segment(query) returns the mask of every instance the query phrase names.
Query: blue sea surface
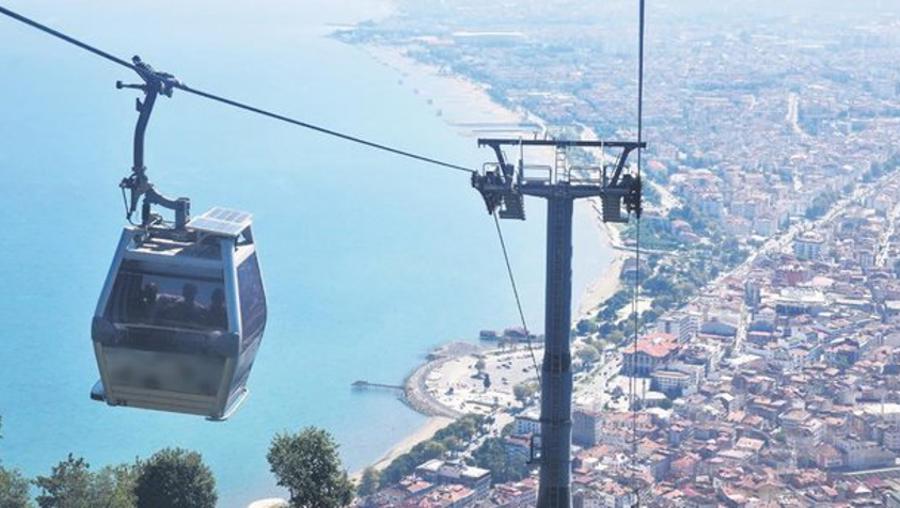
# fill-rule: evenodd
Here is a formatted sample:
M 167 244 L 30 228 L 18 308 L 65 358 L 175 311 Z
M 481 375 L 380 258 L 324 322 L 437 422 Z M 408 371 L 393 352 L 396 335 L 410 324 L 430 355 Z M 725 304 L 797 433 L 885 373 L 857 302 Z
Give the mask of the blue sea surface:
M 222 507 L 241 507 L 256 498 L 279 494 L 264 457 L 273 434 L 314 424 L 333 432 L 346 467 L 353 471 L 373 461 L 425 420 L 388 393 L 353 393 L 349 386 L 356 378 L 398 384 L 430 348 L 452 339 L 472 340 L 480 329 L 515 325 L 518 319 L 493 225 L 467 175 L 363 148 L 179 92 L 158 101 L 147 139 L 147 173 L 163 193 L 191 197 L 195 214 L 216 205 L 251 211 L 270 305 L 268 327 L 249 384 L 251 394 L 245 406 L 227 423 L 210 423 L 196 417 L 110 407 L 87 398 L 97 374 L 90 338 L 90 320 L 125 217 L 117 182 L 130 171 L 135 91 L 115 91 L 115 80 L 136 81 L 128 71 L 3 17 L 0 21 L 0 176 L 0 281 L 4 295 L 0 303 L 0 413 L 3 423 L 0 460 L 30 476 L 45 474 L 69 452 L 85 457 L 94 468 L 144 457 L 167 445 L 199 450 L 217 477 Z M 193 86 L 375 140 L 476 167 L 492 156 L 438 118 L 424 98 L 397 84 L 399 76 L 358 49 L 327 38 L 327 23 L 353 22 L 386 13 L 383 2 L 185 2 L 15 1 L 4 4 L 128 59 L 134 53 Z M 544 202 L 528 201 L 528 222 L 503 222 L 531 328 L 539 331 L 543 324 Z M 612 257 L 587 216 L 579 216 L 576 233 L 576 296 Z

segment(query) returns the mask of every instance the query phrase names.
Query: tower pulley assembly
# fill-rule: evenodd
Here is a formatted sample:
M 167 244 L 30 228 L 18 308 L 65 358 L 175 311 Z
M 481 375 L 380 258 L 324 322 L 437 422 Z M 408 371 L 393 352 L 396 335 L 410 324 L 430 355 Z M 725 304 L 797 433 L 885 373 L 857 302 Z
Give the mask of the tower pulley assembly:
M 644 147 L 646 143 L 615 141 L 582 141 L 503 139 L 478 139 L 478 145 L 490 147 L 494 152 L 498 162 L 485 164 L 480 172 L 471 175 L 472 186 L 479 191 L 490 214 L 497 212 L 500 218 L 524 220 L 523 195 L 545 196 L 547 189 L 557 184 L 578 187 L 577 197 L 598 197 L 602 202 L 603 221 L 621 223 L 628 221 L 627 216 L 633 214 L 639 219 L 642 212 L 641 200 L 642 184 L 640 176 L 625 173 L 627 159 L 631 152 L 639 147 Z M 531 147 L 553 147 L 559 155 L 571 147 L 590 148 L 620 148 L 621 152 L 614 163 L 608 166 L 604 163 L 597 167 L 574 167 L 557 165 L 526 166 L 524 162 L 524 150 Z M 520 153 L 519 161 L 515 164 L 509 162 L 503 150 L 503 146 L 518 146 Z M 565 161 L 566 157 L 558 155 L 557 160 Z

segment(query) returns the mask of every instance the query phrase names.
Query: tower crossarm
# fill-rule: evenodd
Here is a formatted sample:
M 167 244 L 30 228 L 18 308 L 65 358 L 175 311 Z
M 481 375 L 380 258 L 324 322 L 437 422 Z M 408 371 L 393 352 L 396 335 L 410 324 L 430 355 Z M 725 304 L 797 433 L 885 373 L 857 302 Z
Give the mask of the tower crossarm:
M 574 199 L 590 197 L 600 197 L 603 205 L 603 220 L 607 222 L 627 222 L 627 214 L 641 215 L 640 199 L 641 183 L 639 178 L 624 172 L 628 158 L 632 151 L 645 147 L 646 143 L 633 141 L 571 140 L 531 140 L 507 138 L 480 138 L 477 143 L 481 147 L 491 147 L 496 157 L 496 162 L 484 164 L 482 170 L 472 175 L 472 185 L 481 193 L 489 213 L 499 212 L 500 218 L 525 219 L 523 196 L 528 195 L 547 198 L 552 195 L 564 194 Z M 580 148 L 619 151 L 613 164 L 580 169 L 577 176 L 571 167 L 562 168 L 558 165 L 532 166 L 525 164 L 525 150 L 542 147 L 555 149 L 558 153 L 570 148 Z M 520 152 L 518 164 L 511 163 L 504 152 L 504 147 L 518 148 Z

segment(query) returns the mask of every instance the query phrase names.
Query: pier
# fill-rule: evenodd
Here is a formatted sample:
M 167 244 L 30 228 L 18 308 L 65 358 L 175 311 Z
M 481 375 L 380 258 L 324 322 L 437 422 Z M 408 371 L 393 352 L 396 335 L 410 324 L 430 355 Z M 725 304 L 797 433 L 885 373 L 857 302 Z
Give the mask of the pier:
M 404 386 L 399 385 L 395 385 L 380 383 L 371 382 L 364 380 L 357 380 L 352 383 L 353 389 L 360 390 L 372 388 L 378 388 L 394 390 L 404 391 Z

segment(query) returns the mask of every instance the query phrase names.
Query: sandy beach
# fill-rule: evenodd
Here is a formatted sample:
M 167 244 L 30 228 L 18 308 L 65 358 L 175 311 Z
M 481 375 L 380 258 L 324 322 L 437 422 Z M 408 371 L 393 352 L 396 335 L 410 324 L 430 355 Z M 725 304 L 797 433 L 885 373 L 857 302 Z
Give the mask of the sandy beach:
M 428 440 L 439 430 L 443 428 L 453 421 L 451 418 L 443 417 L 429 417 L 421 426 L 403 440 L 392 447 L 371 466 L 377 470 L 385 469 L 392 461 L 401 455 L 408 452 L 418 443 Z M 351 479 L 356 482 L 360 479 L 363 471 L 358 471 L 351 474 Z
M 601 304 L 621 288 L 620 275 L 624 261 L 628 257 L 628 253 L 619 249 L 621 242 L 618 229 L 612 225 L 603 223 L 596 207 L 600 207 L 599 198 L 595 204 L 592 200 L 588 202 L 579 203 L 579 206 L 587 206 L 592 208 L 584 213 L 590 213 L 599 234 L 612 249 L 614 256 L 608 266 L 604 268 L 596 280 L 589 285 L 581 296 L 579 307 L 575 315 L 575 322 L 596 316 Z
M 378 62 L 392 69 L 397 73 L 398 85 L 409 89 L 448 124 L 458 129 L 459 134 L 468 137 L 475 137 L 482 131 L 489 131 L 494 134 L 508 134 L 517 135 L 526 132 L 531 133 L 540 120 L 525 112 L 509 110 L 490 99 L 487 86 L 476 83 L 458 75 L 450 74 L 437 66 L 421 63 L 405 55 L 401 49 L 394 46 L 357 46 Z

